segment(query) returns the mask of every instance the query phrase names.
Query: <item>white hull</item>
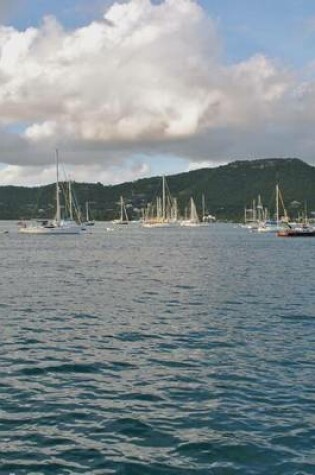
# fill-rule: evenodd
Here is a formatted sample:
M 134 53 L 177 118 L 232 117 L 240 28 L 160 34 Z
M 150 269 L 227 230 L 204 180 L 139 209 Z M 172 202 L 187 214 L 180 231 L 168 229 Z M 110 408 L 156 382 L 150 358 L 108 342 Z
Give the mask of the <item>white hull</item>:
M 79 226 L 70 225 L 72 226 L 58 226 L 54 227 L 36 226 L 31 226 L 21 227 L 19 230 L 20 233 L 25 234 L 48 235 L 74 235 L 79 234 L 82 232 L 82 228 Z
M 257 223 L 248 223 L 246 224 L 241 224 L 241 227 L 245 229 L 252 230 L 258 230 L 259 228 L 259 224 Z
M 262 226 L 256 229 L 257 232 L 262 233 L 276 233 L 279 231 L 281 231 L 288 228 L 288 226 L 280 225 L 279 226 L 275 225 L 276 226 Z
M 146 222 L 142 223 L 142 227 L 149 228 L 163 228 L 167 227 L 174 226 L 174 223 L 163 222 L 159 223 L 144 223 Z
M 200 227 L 202 224 L 199 222 L 186 221 L 182 221 L 180 224 L 180 226 L 185 227 Z
M 283 228 L 259 228 L 258 227 L 257 232 L 262 233 L 277 233 L 279 231 L 285 229 Z

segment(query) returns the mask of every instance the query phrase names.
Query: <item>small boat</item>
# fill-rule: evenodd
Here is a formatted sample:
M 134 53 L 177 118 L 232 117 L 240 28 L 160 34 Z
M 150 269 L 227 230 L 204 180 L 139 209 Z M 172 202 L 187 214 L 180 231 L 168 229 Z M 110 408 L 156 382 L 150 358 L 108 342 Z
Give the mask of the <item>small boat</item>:
M 186 219 L 180 222 L 181 227 L 182 226 L 189 227 L 194 227 L 199 226 L 201 225 L 197 212 L 195 203 L 192 197 L 190 199 L 190 215 L 189 219 Z
M 43 220 L 35 222 L 37 223 L 28 225 L 25 222 L 24 225 L 19 228 L 19 232 L 23 234 L 51 235 L 75 235 L 81 233 L 82 229 L 76 222 L 63 220 L 58 221 L 56 220 Z
M 95 221 L 90 219 L 89 214 L 89 204 L 90 203 L 86 202 L 86 221 L 83 222 L 83 226 L 86 227 L 90 227 L 95 225 Z
M 256 231 L 260 233 L 276 233 L 280 231 L 285 230 L 288 228 L 288 223 L 283 221 L 273 220 L 266 220 L 266 221 L 260 224 Z
M 120 218 L 118 219 L 113 220 L 112 223 L 118 225 L 127 225 L 129 224 L 129 220 L 126 208 L 124 201 L 123 196 L 120 196 Z
M 256 206 L 256 200 L 254 199 L 252 203 L 252 208 L 245 207 L 244 212 L 244 224 L 241 224 L 241 227 L 249 230 L 250 231 L 256 231 L 260 229 L 266 221 L 267 217 L 267 209 L 263 208 L 261 197 L 262 196 L 258 195 L 258 201 Z
M 208 224 L 216 222 L 216 218 L 215 216 L 210 214 L 206 209 L 205 196 L 206 195 L 202 194 L 202 223 L 204 224 Z
M 277 232 L 277 236 L 280 237 L 315 237 L 315 228 L 306 225 L 306 226 L 299 227 L 280 230 Z
M 278 183 L 276 186 L 276 220 L 267 220 L 260 223 L 257 229 L 257 232 L 262 233 L 277 233 L 284 230 L 290 229 L 289 223 L 289 219 L 284 204 L 281 192 L 280 191 Z M 279 206 L 281 202 L 283 210 L 283 217 L 280 218 L 280 213 Z

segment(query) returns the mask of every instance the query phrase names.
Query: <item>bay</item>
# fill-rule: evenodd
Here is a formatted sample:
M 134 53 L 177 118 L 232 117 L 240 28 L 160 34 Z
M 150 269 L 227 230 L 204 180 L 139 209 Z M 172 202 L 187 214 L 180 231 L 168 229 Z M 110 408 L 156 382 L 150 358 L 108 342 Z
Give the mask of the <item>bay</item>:
M 251 234 L 231 224 L 218 224 L 197 228 L 144 229 L 136 225 L 112 228 L 108 223 L 97 223 L 92 233 L 79 236 L 30 236 L 18 234 L 14 223 L 2 222 L 0 228 L 10 232 L 0 235 L 1 276 L 0 281 L 0 474 L 123 474 L 130 475 L 313 474 L 315 470 L 315 399 L 314 394 L 315 336 L 314 239 L 280 239 L 272 235 Z

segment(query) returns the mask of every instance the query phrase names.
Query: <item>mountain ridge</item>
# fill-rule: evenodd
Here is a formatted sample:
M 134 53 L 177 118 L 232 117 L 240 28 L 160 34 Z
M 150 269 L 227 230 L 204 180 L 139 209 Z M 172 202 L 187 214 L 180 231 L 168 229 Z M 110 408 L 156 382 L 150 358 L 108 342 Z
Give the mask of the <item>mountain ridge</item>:
M 279 184 L 288 209 L 291 202 L 300 203 L 303 208 L 306 201 L 309 210 L 315 210 L 315 167 L 297 158 L 287 158 L 269 158 L 249 160 L 238 160 L 212 168 L 204 168 L 170 175 L 166 177 L 168 185 L 173 196 L 177 197 L 180 211 L 182 214 L 188 203 L 190 196 L 193 196 L 200 214 L 202 197 L 204 193 L 206 200 L 206 208 L 212 214 L 223 220 L 242 220 L 245 206 L 250 206 L 253 200 L 260 194 L 265 205 L 269 208 L 273 208 L 275 184 Z M 73 182 L 77 200 L 83 210 L 85 201 L 89 201 L 91 213 L 96 220 L 109 220 L 117 217 L 119 210 L 119 196 L 123 195 L 127 205 L 130 218 L 140 218 L 141 210 L 148 203 L 154 200 L 161 186 L 161 177 L 155 176 L 148 178 L 141 178 L 136 180 L 115 185 L 104 185 L 100 183 Z M 41 217 L 51 217 L 54 209 L 55 184 L 34 187 L 16 186 L 0 186 L 0 219 L 27 219 Z

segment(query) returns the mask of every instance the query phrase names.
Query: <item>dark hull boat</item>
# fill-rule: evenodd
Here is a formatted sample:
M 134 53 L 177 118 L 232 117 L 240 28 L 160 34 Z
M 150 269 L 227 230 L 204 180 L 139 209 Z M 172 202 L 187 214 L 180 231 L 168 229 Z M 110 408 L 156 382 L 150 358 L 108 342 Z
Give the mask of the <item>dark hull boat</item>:
M 309 227 L 303 227 L 301 228 L 293 228 L 280 230 L 277 232 L 277 236 L 280 237 L 315 237 L 315 228 Z

